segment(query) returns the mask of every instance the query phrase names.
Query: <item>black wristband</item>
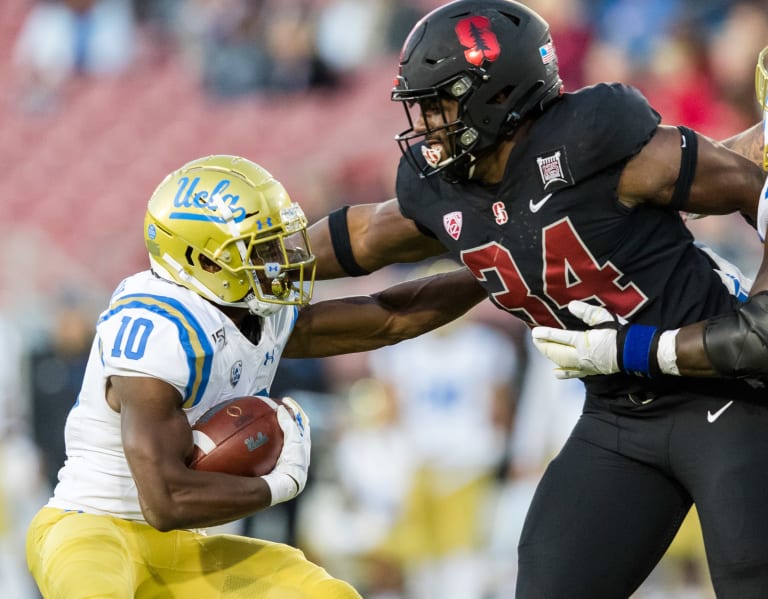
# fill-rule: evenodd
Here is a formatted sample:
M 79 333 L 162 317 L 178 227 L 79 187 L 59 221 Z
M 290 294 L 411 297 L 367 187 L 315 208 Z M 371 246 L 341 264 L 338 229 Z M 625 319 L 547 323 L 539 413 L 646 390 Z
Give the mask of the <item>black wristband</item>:
M 339 264 L 346 274 L 353 277 L 366 275 L 370 273 L 360 266 L 355 259 L 351 247 L 348 227 L 347 222 L 347 212 L 349 208 L 348 205 L 330 212 L 328 216 L 328 221 L 331 241 L 335 256 Z

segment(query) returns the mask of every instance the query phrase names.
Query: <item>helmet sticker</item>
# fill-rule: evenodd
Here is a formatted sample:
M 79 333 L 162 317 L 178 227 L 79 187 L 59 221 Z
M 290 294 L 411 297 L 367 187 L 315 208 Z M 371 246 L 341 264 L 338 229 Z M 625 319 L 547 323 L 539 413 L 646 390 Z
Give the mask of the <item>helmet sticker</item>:
M 539 48 L 539 53 L 541 57 L 543 64 L 548 64 L 555 60 L 556 56 L 552 42 L 549 42 Z
M 223 223 L 231 220 L 218 215 L 213 215 L 207 212 L 200 212 L 204 208 L 221 213 L 222 208 L 226 208 L 231 212 L 230 216 L 233 221 L 238 223 L 244 220 L 246 216 L 246 210 L 241 206 L 236 206 L 240 200 L 240 195 L 225 193 L 232 183 L 229 179 L 220 179 L 211 190 L 196 190 L 201 180 L 199 176 L 192 179 L 185 176 L 179 178 L 177 184 L 178 188 L 173 201 L 174 211 L 169 214 L 170 219 L 209 221 Z
M 458 240 L 460 236 L 462 228 L 463 216 L 461 211 L 456 211 L 443 215 L 443 221 L 444 227 L 446 231 L 454 240 Z
M 281 264 L 274 262 L 268 262 L 264 264 L 264 272 L 268 278 L 275 278 L 280 274 L 281 270 Z
M 490 26 L 490 21 L 487 17 L 476 15 L 460 20 L 454 28 L 459 41 L 464 47 L 468 48 L 464 53 L 467 62 L 480 68 L 485 60 L 493 62 L 500 56 L 500 46 L 497 38 Z
M 428 164 L 433 168 L 435 168 L 439 165 L 442 160 L 442 145 L 428 146 L 425 145 L 421 148 L 423 156 Z

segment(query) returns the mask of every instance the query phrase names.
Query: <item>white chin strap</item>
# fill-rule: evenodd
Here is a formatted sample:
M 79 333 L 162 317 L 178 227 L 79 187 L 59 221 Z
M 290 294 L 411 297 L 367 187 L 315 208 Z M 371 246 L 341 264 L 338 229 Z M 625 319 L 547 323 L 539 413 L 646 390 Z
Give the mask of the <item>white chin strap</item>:
M 266 302 L 253 297 L 253 298 L 246 300 L 247 307 L 252 314 L 263 317 L 268 317 L 278 312 L 281 308 L 285 307 L 284 305 L 270 302 Z

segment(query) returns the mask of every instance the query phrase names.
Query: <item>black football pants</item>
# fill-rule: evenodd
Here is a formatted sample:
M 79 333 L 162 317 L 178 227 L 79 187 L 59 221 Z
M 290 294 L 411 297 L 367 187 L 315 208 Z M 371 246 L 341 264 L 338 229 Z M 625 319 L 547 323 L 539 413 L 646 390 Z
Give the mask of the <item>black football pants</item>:
M 560 454 L 550 464 L 538 486 L 521 535 L 516 599 L 625 599 L 646 579 L 669 545 L 693 501 L 698 509 L 713 586 L 719 599 L 763 599 L 768 597 L 768 391 L 765 404 L 712 397 L 661 397 L 644 406 L 636 406 L 627 398 L 608 400 L 588 396 L 582 416 Z

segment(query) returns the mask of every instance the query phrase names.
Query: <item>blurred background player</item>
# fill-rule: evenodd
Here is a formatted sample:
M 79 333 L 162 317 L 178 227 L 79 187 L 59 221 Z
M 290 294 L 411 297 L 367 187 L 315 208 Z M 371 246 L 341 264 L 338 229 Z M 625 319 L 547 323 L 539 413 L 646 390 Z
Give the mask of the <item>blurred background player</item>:
M 332 441 L 334 460 L 319 476 L 318 484 L 304 499 L 304 543 L 321 559 L 341 568 L 366 597 L 401 597 L 427 599 L 433 597 L 486 597 L 496 582 L 488 561 L 497 496 L 507 468 L 509 439 L 515 416 L 520 381 L 524 371 L 523 328 L 513 332 L 500 330 L 491 316 L 496 311 L 479 306 L 465 316 L 426 335 L 366 354 L 365 375 L 350 386 Z M 408 279 L 457 269 L 455 261 L 440 260 L 407 273 Z
M 487 550 L 494 524 L 491 517 L 499 488 L 500 476 L 507 464 L 507 451 L 517 405 L 519 380 L 524 362 L 522 352 L 512 336 L 478 320 L 477 316 L 468 315 L 427 335 L 370 353 L 370 373 L 382 385 L 393 407 L 396 424 L 403 430 L 411 476 L 392 530 L 379 549 L 379 556 L 392 559 L 403 573 L 407 597 L 418 599 L 483 598 L 490 586 Z M 449 260 L 441 260 L 415 272 L 413 278 L 456 269 L 459 265 Z

